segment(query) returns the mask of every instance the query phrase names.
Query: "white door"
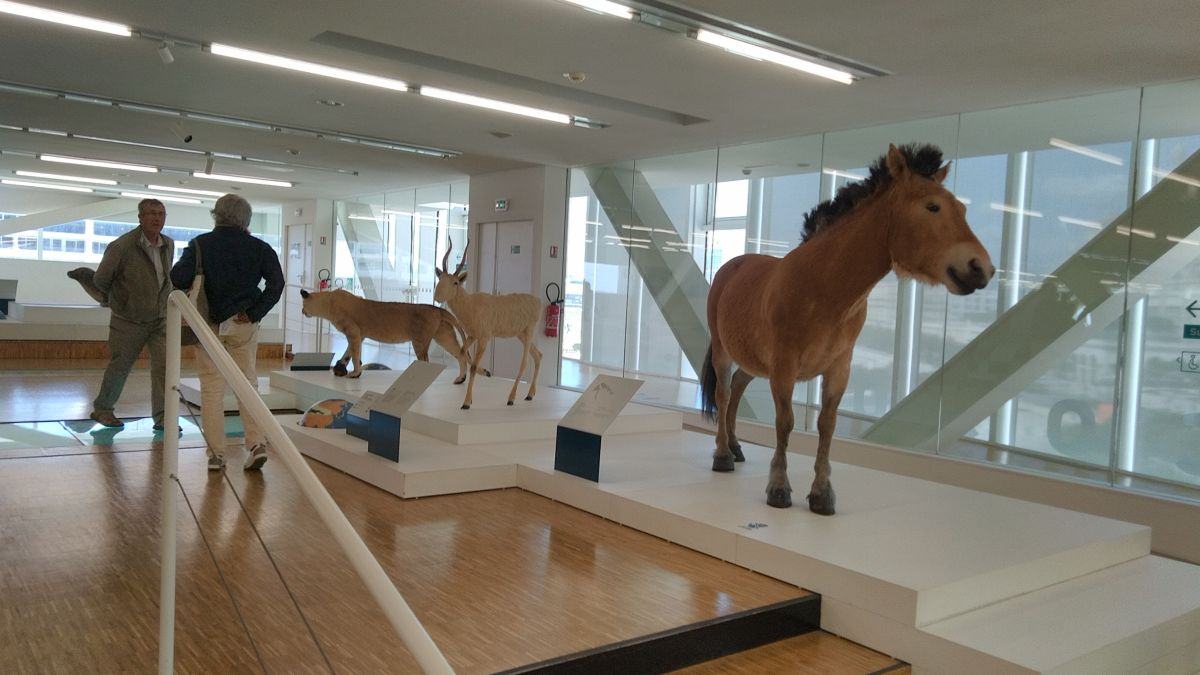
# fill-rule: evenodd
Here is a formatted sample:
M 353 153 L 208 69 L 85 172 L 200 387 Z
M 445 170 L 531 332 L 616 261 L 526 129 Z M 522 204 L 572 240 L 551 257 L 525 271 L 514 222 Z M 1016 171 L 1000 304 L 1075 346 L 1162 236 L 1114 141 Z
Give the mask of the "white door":
M 284 270 L 286 282 L 284 293 L 284 343 L 292 345 L 293 352 L 306 352 L 319 351 L 317 336 L 318 332 L 317 320 L 313 318 L 305 318 L 302 313 L 300 289 L 315 290 L 316 283 L 311 280 L 312 241 L 310 235 L 310 225 L 306 224 L 289 225 L 286 233 Z
M 500 223 L 484 223 L 480 227 L 479 291 L 497 294 L 518 293 L 532 293 L 533 239 L 533 221 L 519 221 Z M 520 363 L 522 348 L 520 341 L 514 338 L 498 338 L 490 345 L 484 361 L 495 376 L 515 378 Z M 525 379 L 532 374 L 532 362 L 528 361 L 526 367 Z

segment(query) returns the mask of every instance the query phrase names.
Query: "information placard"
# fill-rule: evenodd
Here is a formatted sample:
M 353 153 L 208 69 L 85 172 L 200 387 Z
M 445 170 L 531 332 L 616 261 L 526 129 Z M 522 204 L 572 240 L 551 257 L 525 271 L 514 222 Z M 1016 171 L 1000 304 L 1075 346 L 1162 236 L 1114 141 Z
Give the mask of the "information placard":
M 444 368 L 444 365 L 415 360 L 374 403 L 371 409 L 391 415 L 398 418 L 402 417 L 431 384 L 435 381 Z
M 642 385 L 643 381 L 608 375 L 598 375 L 563 418 L 559 425 L 599 436 L 603 434 L 615 420 L 621 411 Z

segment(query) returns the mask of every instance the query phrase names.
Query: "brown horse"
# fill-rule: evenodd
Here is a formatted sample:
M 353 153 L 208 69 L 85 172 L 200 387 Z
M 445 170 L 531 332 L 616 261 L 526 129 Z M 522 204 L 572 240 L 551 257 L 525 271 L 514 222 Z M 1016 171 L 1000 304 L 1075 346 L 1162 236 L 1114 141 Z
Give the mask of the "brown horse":
M 806 216 L 803 243 L 782 258 L 749 254 L 730 259 L 716 274 L 708 298 L 707 311 L 711 340 L 701 379 L 704 416 L 718 421 L 713 471 L 734 471 L 734 461 L 744 461 L 735 433 L 738 403 L 753 377 L 768 377 L 776 411 L 776 446 L 766 490 L 769 506 L 790 507 L 791 489 L 787 475 L 786 449 L 793 424 L 792 394 L 795 382 L 823 375 L 822 403 L 818 421 L 819 438 L 814 480 L 808 498 L 810 511 L 826 516 L 835 513 L 835 496 L 830 481 L 829 451 L 839 405 L 849 377 L 853 347 L 866 319 L 868 293 L 890 271 L 931 284 L 942 284 L 953 294 L 966 295 L 986 286 L 995 271 L 988 254 L 965 221 L 965 206 L 941 185 L 949 169 L 937 147 L 908 145 L 899 150 L 894 145 L 871 167 L 869 178 L 841 188 L 834 199 L 818 206 Z

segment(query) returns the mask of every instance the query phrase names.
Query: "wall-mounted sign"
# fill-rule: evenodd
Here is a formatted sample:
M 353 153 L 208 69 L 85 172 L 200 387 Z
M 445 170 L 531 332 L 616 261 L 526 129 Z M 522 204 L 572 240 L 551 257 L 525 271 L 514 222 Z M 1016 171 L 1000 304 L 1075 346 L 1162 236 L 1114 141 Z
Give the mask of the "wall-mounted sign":
M 510 248 L 510 253 L 514 255 L 520 254 L 521 249 L 520 245 L 511 245 Z
M 508 211 L 508 199 L 497 199 L 495 202 L 495 211 L 499 212 Z
M 1193 300 L 1185 309 L 1189 314 L 1192 318 L 1196 318 L 1197 314 L 1196 312 L 1200 311 L 1200 307 L 1197 306 L 1197 301 Z
M 1181 371 L 1196 374 L 1200 374 L 1200 352 L 1195 352 L 1183 351 L 1179 360 L 1181 367 Z
M 1184 339 L 1200 339 L 1200 325 L 1192 324 L 1185 324 L 1183 335 Z

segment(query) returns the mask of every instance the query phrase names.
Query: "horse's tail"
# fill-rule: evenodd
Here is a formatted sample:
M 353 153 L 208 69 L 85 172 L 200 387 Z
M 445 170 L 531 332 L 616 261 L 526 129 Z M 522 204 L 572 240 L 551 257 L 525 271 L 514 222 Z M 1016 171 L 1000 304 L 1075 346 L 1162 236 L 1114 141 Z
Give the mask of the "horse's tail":
M 457 339 L 459 339 L 460 346 L 466 346 L 467 333 L 465 328 L 459 320 L 448 310 L 442 309 L 442 318 L 444 322 L 448 324 L 454 332 Z
M 716 404 L 715 395 L 717 380 L 717 376 L 712 359 L 712 349 L 711 342 L 703 361 L 701 379 L 701 411 L 704 418 L 710 421 L 716 420 Z

